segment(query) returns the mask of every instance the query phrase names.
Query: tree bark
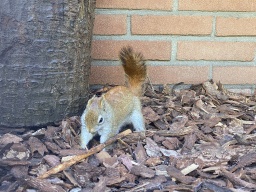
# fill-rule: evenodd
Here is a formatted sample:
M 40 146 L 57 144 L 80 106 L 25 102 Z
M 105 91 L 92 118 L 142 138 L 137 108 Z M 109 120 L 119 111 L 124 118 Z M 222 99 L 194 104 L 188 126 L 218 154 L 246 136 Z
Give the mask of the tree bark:
M 89 86 L 88 82 L 90 69 L 90 57 L 92 33 L 94 17 L 95 0 L 51 0 L 47 1 L 11 0 L 1 0 L 0 13 L 0 116 L 0 126 L 17 127 L 43 126 L 47 124 L 61 120 L 66 116 L 76 115 L 80 115 L 84 109 L 85 104 L 88 98 L 88 90 Z

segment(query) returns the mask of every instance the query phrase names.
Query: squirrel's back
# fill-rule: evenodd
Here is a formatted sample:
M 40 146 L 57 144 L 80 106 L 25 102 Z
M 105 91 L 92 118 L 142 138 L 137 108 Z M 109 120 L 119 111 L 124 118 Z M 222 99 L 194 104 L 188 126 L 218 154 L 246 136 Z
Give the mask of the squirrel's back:
M 134 94 L 138 96 L 141 95 L 142 87 L 146 79 L 147 75 L 147 67 L 143 58 L 142 54 L 138 53 L 134 53 L 131 47 L 127 46 L 129 47 L 126 47 L 122 48 L 119 54 L 119 57 L 122 63 L 122 66 L 124 70 L 126 75 L 127 75 L 130 87 L 130 88 Z
M 114 111 L 115 115 L 113 118 L 113 119 L 115 122 L 115 124 L 120 124 L 121 121 L 127 116 L 132 113 L 133 109 L 137 107 L 136 105 L 140 106 L 139 98 L 135 96 L 133 92 L 129 88 L 122 86 L 116 86 L 108 91 L 108 92 L 104 94 L 104 97 L 108 103 L 111 107 L 112 110 Z

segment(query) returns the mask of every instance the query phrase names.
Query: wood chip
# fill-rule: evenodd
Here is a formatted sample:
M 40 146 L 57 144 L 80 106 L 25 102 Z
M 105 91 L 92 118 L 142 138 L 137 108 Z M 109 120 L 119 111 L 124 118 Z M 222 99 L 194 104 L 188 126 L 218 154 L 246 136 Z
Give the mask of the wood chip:
M 144 178 L 153 178 L 155 175 L 155 171 L 152 170 L 142 165 L 134 165 L 131 170 L 131 173 Z
M 194 178 L 189 176 L 185 176 L 185 175 L 181 173 L 181 171 L 170 165 L 171 166 L 166 167 L 168 168 L 166 169 L 169 176 L 172 177 L 176 178 L 177 180 L 185 184 L 190 184 L 196 179 Z

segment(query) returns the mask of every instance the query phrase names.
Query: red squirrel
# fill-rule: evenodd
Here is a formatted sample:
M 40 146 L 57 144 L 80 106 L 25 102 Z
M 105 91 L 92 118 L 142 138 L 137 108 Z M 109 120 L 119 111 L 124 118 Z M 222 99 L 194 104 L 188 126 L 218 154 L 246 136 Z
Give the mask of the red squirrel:
M 111 137 L 117 134 L 122 126 L 129 123 L 132 123 L 136 131 L 145 131 L 145 125 L 143 117 L 141 110 L 141 105 L 139 97 L 142 91 L 142 86 L 146 80 L 147 74 L 147 67 L 144 60 L 143 61 L 143 56 L 139 53 L 134 53 L 131 47 L 125 47 L 120 50 L 119 57 L 122 63 L 122 66 L 128 79 L 129 85 L 128 87 L 123 86 L 119 86 L 112 88 L 107 92 L 100 97 L 93 96 L 88 102 L 86 108 L 81 117 L 81 144 L 82 148 L 86 148 L 87 145 L 92 138 L 98 133 L 100 136 L 100 143 L 104 142 Z

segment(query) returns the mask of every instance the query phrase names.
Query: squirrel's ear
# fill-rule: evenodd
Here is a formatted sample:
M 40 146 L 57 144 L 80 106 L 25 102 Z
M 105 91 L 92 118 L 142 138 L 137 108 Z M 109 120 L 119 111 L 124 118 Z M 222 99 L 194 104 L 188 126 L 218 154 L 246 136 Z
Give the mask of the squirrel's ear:
M 90 100 L 89 98 L 87 105 L 91 105 L 95 97 L 95 94 Z
M 102 95 L 99 103 L 99 107 L 103 109 L 104 110 L 105 110 L 106 104 L 106 100 L 104 95 Z

